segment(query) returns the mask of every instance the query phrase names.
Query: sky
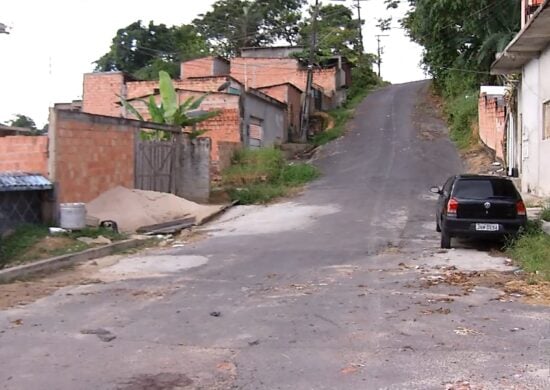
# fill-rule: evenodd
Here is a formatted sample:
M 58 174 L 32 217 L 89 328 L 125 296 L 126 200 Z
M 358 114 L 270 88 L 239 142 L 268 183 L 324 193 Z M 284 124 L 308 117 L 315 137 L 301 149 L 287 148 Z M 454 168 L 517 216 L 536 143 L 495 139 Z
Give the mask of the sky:
M 7 2 L 0 9 L 0 22 L 9 26 L 10 35 L 0 34 L 0 89 L 3 93 L 0 108 L 0 123 L 12 119 L 15 114 L 23 114 L 32 117 L 40 128 L 47 122 L 48 108 L 57 102 L 69 102 L 82 96 L 82 74 L 93 71 L 93 62 L 106 53 L 117 30 L 139 20 L 175 25 L 191 22 L 197 15 L 208 11 L 215 0 L 157 0 L 153 2 L 142 0 L 20 0 Z M 382 72 L 383 78 L 393 83 L 398 83 L 422 79 L 426 76 L 419 67 L 421 49 L 407 38 L 402 29 L 391 29 L 389 37 L 381 38 L 384 49 Z M 363 29 L 365 48 L 368 52 L 375 53 L 377 48 L 375 35 L 380 33 L 375 26 L 377 18 L 388 16 L 383 0 L 362 1 L 362 16 L 365 21 Z M 355 0 L 345 0 L 346 5 L 354 4 Z

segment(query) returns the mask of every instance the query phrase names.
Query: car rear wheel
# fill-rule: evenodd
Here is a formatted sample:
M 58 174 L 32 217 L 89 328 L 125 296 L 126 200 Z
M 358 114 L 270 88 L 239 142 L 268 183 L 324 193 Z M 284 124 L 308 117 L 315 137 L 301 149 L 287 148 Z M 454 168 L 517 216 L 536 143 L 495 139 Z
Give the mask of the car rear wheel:
M 447 233 L 443 231 L 441 233 L 441 248 L 446 249 L 450 249 L 451 247 L 451 236 Z

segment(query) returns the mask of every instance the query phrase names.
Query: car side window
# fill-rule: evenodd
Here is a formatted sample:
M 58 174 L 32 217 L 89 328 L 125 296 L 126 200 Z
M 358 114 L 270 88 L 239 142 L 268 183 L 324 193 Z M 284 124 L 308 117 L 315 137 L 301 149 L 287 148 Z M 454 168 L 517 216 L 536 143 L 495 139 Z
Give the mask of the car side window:
M 443 188 L 443 193 L 446 197 L 450 192 L 452 187 L 453 181 L 454 183 L 454 178 L 449 178 L 451 179 L 448 179 Z

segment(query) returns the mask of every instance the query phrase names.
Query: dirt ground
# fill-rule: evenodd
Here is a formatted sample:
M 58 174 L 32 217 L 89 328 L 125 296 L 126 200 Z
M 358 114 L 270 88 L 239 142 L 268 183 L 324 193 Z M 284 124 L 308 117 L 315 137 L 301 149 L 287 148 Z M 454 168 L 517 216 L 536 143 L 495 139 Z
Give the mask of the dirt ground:
M 112 266 L 128 256 L 126 254 L 119 254 L 105 257 L 85 262 L 81 264 L 56 272 L 50 275 L 38 275 L 27 280 L 13 282 L 6 284 L 0 284 L 0 310 L 16 306 L 25 305 L 47 296 L 64 287 L 75 285 L 83 285 L 99 283 L 104 283 L 100 274 L 101 269 Z M 193 230 L 184 230 L 179 235 L 156 242 L 149 247 L 136 250 L 145 253 L 148 249 L 159 247 L 176 247 L 197 242 L 203 239 L 208 235 L 205 232 Z M 59 245 L 67 244 L 63 237 L 47 237 L 42 241 L 45 241 L 48 248 L 53 250 Z

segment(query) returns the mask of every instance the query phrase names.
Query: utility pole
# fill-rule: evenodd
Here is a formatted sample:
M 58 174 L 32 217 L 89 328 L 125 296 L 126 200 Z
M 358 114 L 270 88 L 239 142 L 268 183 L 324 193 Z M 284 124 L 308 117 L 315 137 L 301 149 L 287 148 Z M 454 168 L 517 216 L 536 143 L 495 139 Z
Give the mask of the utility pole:
M 368 0 L 354 0 L 356 4 L 355 5 L 356 10 L 357 8 L 358 18 L 358 26 L 359 48 L 360 52 L 359 54 L 361 57 L 364 53 L 363 33 L 362 31 L 363 21 L 361 15 L 361 2 L 370 1 Z M 346 2 L 346 0 L 330 0 L 336 2 Z
M 313 81 L 313 66 L 315 59 L 315 54 L 317 47 L 317 20 L 319 12 L 319 0 L 316 0 L 313 15 L 312 28 L 309 58 L 304 101 L 302 107 L 302 117 L 299 135 L 300 141 L 304 141 L 307 136 L 307 132 L 309 125 L 309 115 L 311 96 Z
M 383 37 L 387 37 L 390 35 L 378 34 L 380 35 L 376 35 L 378 48 L 377 51 L 377 57 L 378 73 L 378 77 L 381 77 L 381 67 L 382 61 L 383 47 L 381 47 L 381 38 Z
M 362 27 L 361 8 L 361 0 L 356 0 L 356 5 L 358 14 L 359 30 L 359 34 L 360 46 L 359 44 L 360 51 L 360 55 L 361 57 L 364 53 L 364 49 L 363 36 Z M 369 1 L 367 0 L 362 0 L 365 1 Z

